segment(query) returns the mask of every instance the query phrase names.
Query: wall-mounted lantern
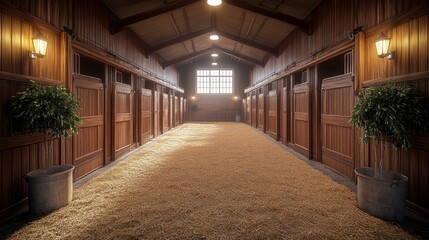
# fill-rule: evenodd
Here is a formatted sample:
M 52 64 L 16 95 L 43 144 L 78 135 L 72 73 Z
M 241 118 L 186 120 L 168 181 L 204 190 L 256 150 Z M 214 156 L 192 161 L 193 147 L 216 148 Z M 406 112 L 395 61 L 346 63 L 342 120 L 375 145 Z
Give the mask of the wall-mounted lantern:
M 30 58 L 34 59 L 36 56 L 40 58 L 42 58 L 46 55 L 47 45 L 47 39 L 40 35 L 38 35 L 32 39 L 33 42 L 34 52 L 30 52 Z
M 376 49 L 377 51 L 377 55 L 381 58 L 387 57 L 389 59 L 393 59 L 395 56 L 395 51 L 389 52 L 390 41 L 391 39 L 387 37 L 384 33 L 381 33 L 379 37 L 375 40 Z

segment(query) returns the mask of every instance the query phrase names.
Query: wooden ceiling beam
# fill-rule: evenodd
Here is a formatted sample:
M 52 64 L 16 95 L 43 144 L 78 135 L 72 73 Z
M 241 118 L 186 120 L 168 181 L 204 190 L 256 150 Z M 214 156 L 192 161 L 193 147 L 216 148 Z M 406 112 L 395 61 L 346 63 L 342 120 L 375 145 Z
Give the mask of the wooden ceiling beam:
M 184 61 L 191 59 L 196 57 L 207 53 L 214 50 L 212 49 L 214 48 L 208 48 L 197 52 L 195 52 L 191 54 L 180 57 L 169 61 L 164 62 L 162 65 L 163 69 L 164 69 L 170 66 L 181 62 Z
M 183 0 L 185 1 L 180 1 L 158 8 L 149 11 L 138 13 L 134 15 L 121 19 L 120 20 L 116 22 L 111 24 L 110 29 L 111 34 L 115 34 L 119 32 L 129 25 L 148 19 L 168 12 L 176 10 L 195 3 L 200 2 L 200 0 Z
M 259 43 L 246 38 L 241 37 L 236 35 L 221 31 L 216 31 L 219 35 L 229 39 L 252 47 L 269 53 L 276 57 L 278 57 L 278 52 L 277 48 L 273 48 Z
M 234 51 L 227 50 L 227 49 L 216 46 L 214 46 L 213 49 L 216 50 L 220 51 L 226 54 L 239 59 L 250 63 L 256 65 L 263 67 L 264 67 L 264 63 L 255 59 L 248 57 L 238 53 L 232 52 Z
M 278 52 L 277 48 L 273 48 L 256 42 L 242 37 L 231 34 L 226 32 L 214 30 L 213 28 L 209 28 L 191 33 L 184 35 L 178 37 L 161 43 L 153 46 L 148 49 L 148 53 L 150 54 L 154 52 L 172 45 L 178 44 L 209 33 L 214 32 L 218 33 L 219 35 L 229 39 L 249 46 L 269 53 L 277 57 L 278 56 Z
M 192 53 L 192 54 L 180 57 L 163 63 L 162 65 L 164 69 L 172 65 L 174 65 L 181 62 L 206 54 L 213 51 L 219 51 L 230 56 L 247 62 L 256 65 L 263 67 L 264 67 L 264 63 L 263 61 L 259 61 L 255 59 L 234 52 L 221 47 L 216 46 L 212 46 L 212 47 L 196 52 Z
M 213 32 L 213 30 L 212 28 L 209 28 L 205 29 L 194 32 L 180 36 L 176 38 L 171 39 L 160 43 L 149 48 L 148 51 L 149 53 L 153 53 L 154 52 L 172 45 L 178 44 L 182 42 L 187 41 L 200 36 Z
M 296 26 L 302 31 L 310 35 L 312 34 L 312 30 L 311 23 L 307 21 L 285 14 L 279 12 L 271 11 L 265 9 L 248 3 L 244 1 L 236 0 L 223 0 L 224 3 L 237 7 L 256 13 L 273 19 L 276 19 L 283 22 Z

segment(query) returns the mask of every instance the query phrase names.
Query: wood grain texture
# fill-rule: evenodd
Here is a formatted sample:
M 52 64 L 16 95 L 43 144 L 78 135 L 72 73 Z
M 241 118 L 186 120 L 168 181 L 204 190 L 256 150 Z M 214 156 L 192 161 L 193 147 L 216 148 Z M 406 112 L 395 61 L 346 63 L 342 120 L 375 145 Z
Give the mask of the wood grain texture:
M 354 145 L 354 140 L 353 129 L 349 122 L 353 106 L 353 77 L 350 75 L 343 75 L 341 76 L 324 79 L 322 83 L 321 106 L 321 136 L 322 158 L 322 162 L 336 171 L 350 179 L 353 177 L 354 161 L 353 149 Z
M 278 123 L 278 102 L 277 89 L 276 89 L 269 91 L 268 98 L 268 132 L 269 136 L 276 140 L 278 140 L 278 128 L 279 130 Z
M 104 101 L 102 80 L 79 75 L 75 75 L 73 82 L 73 92 L 80 101 L 81 105 L 79 114 L 82 119 L 83 123 L 79 128 L 79 133 L 73 136 L 73 164 L 75 167 L 74 178 L 78 179 L 97 169 L 104 165 L 104 130 Z
M 213 94 L 200 94 L 196 96 L 196 100 L 191 100 L 189 104 L 196 105 L 196 109 L 190 110 L 189 119 L 191 121 L 235 121 L 235 117 L 236 111 L 241 112 L 239 107 L 240 102 L 233 99 L 233 95 L 229 94 L 219 94 L 221 95 Z
M 115 130 L 114 133 L 114 143 L 115 159 L 130 151 L 133 143 L 133 116 L 134 112 L 133 103 L 133 95 L 132 86 L 130 85 L 119 83 L 115 83 L 115 91 L 114 114 L 115 112 L 114 119 Z

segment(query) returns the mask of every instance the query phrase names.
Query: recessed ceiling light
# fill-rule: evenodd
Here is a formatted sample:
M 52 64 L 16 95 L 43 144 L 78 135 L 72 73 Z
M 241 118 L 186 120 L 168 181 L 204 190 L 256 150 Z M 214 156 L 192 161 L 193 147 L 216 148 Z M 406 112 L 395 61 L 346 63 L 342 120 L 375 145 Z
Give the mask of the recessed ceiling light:
M 211 56 L 214 57 L 218 57 L 218 54 L 216 53 L 212 53 Z
M 217 62 L 213 62 L 212 64 L 213 66 L 217 66 L 219 64 Z
M 219 38 L 219 36 L 215 34 L 211 34 L 213 35 L 210 35 L 210 40 L 218 40 Z
M 221 0 L 220 0 L 207 0 L 207 4 L 211 5 L 212 6 L 218 6 L 223 3 L 222 2 Z

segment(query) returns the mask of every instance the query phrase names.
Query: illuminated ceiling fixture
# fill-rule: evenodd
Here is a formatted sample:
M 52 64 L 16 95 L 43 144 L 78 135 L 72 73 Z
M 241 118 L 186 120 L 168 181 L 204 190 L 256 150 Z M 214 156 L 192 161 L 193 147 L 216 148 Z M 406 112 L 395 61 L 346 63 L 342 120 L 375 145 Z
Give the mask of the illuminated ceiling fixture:
M 211 6 L 218 6 L 222 4 L 222 1 L 220 0 L 207 0 L 207 4 Z
M 217 66 L 219 64 L 217 62 L 213 62 L 212 64 L 213 66 Z
M 212 52 L 211 57 L 218 57 L 218 54 L 217 53 L 213 53 Z
M 210 40 L 214 40 L 214 41 L 219 39 L 219 36 L 215 34 L 211 34 L 213 35 L 210 35 Z

